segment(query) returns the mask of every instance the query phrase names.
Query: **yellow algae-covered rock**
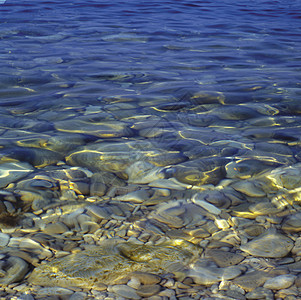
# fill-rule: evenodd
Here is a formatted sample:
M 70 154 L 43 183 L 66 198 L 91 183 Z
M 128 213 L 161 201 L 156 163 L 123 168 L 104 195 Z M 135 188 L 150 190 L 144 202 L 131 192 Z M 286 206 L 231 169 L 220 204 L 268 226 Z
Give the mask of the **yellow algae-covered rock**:
M 36 267 L 28 279 L 30 283 L 37 285 L 50 286 L 58 286 L 65 287 L 76 286 L 84 288 L 103 288 L 103 284 L 112 284 L 125 277 L 132 272 L 138 271 L 160 273 L 169 272 L 175 264 L 179 265 L 186 266 L 196 258 L 200 253 L 201 248 L 182 240 L 174 240 L 158 245 L 139 245 L 128 242 L 122 242 L 116 239 L 111 239 L 98 246 L 89 246 L 86 250 L 55 259 L 47 263 Z

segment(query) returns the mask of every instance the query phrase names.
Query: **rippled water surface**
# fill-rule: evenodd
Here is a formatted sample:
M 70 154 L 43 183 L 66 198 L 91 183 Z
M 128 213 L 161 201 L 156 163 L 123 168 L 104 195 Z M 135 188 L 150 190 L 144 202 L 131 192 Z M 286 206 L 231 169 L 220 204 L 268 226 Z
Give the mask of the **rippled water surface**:
M 1 295 L 29 293 L 33 297 L 60 295 L 73 285 L 84 289 L 78 297 L 92 297 L 85 288 L 100 289 L 99 300 L 111 295 L 135 299 L 148 296 L 127 282 L 106 289 L 107 285 L 132 271 L 152 272 L 161 276 L 152 291 L 161 297 L 181 297 L 180 292 L 165 292 L 165 281 L 177 280 L 186 285 L 193 284 L 183 295 L 201 299 L 210 296 L 210 287 L 226 278 L 245 293 L 252 293 L 258 286 L 283 299 L 289 296 L 299 297 L 301 283 L 300 266 L 301 241 L 298 235 L 301 227 L 300 196 L 301 178 L 301 88 L 301 1 L 233 1 L 114 1 L 22 1 L 8 0 L 0 2 L 0 215 Z M 87 252 L 92 259 L 113 253 L 116 260 L 125 267 L 117 272 L 114 263 L 107 278 L 92 268 L 80 274 L 82 255 L 72 274 L 68 273 L 68 265 L 87 244 L 101 245 L 104 240 L 114 241 L 102 251 Z M 44 260 L 56 263 L 61 258 L 63 267 L 50 283 L 48 271 L 38 269 Z M 219 263 L 215 250 L 240 255 L 235 262 Z M 293 282 L 276 289 L 265 280 L 284 275 L 281 280 Z M 66 290 L 45 290 L 39 293 L 34 286 L 60 286 Z M 203 276 L 204 260 L 208 260 L 212 273 Z M 167 261 L 174 259 L 181 263 L 181 272 Z M 264 280 L 243 279 L 252 272 Z M 226 289 L 219 286 L 218 294 L 231 296 Z M 162 267 L 147 262 L 154 258 L 162 262 Z M 16 282 L 27 288 L 13 290 Z M 15 266 L 24 270 L 13 276 Z M 141 249 L 131 250 L 134 244 L 140 243 Z M 202 293 L 196 286 L 208 287 Z M 145 259 L 144 252 L 155 253 Z M 171 280 L 166 274 L 174 274 Z

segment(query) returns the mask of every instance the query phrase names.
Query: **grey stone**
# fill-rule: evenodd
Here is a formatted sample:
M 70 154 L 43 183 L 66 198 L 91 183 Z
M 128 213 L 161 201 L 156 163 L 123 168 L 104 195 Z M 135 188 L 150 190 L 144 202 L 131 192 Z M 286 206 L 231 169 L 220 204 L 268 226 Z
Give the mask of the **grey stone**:
M 71 300 L 82 300 L 87 298 L 87 294 L 83 292 L 76 292 L 68 299 Z
M 4 233 L 0 232 L 0 247 L 4 247 L 9 243 L 10 237 L 9 235 Z
M 223 280 L 230 280 L 235 278 L 239 276 L 243 271 L 243 269 L 238 266 L 233 266 L 225 268 L 210 267 L 204 266 L 199 266 L 197 264 L 193 265 L 192 264 L 192 269 L 188 271 L 187 276 L 188 276 L 194 279 L 195 283 L 203 285 L 211 285 L 215 283 L 217 283 Z
M 137 294 L 136 290 L 126 285 L 114 285 L 108 288 L 109 293 L 110 292 L 112 292 L 118 295 L 128 299 L 133 299 L 133 300 L 137 299 L 138 300 L 142 298 Z
M 39 288 L 37 292 L 37 295 L 42 296 L 69 296 L 73 294 L 74 293 L 73 291 L 66 288 L 56 287 L 46 287 L 44 288 Z
M 283 274 L 285 275 L 280 275 L 273 278 L 268 279 L 265 283 L 264 286 L 266 288 L 274 290 L 279 290 L 289 288 L 294 282 L 296 278 L 296 276 L 289 274 Z
M 0 279 L 0 284 L 5 286 L 6 285 L 17 282 L 23 279 L 28 270 L 28 264 L 22 259 L 18 257 L 12 256 L 10 257 L 9 257 L 6 263 L 7 266 L 5 276 L 1 278 Z
M 148 297 L 152 296 L 160 292 L 161 286 L 159 285 L 141 285 L 137 290 L 137 294 L 142 297 Z
M 243 251 L 255 256 L 271 258 L 279 258 L 284 257 L 290 252 L 293 247 L 294 243 L 291 239 L 281 234 L 277 233 L 273 231 L 269 231 L 247 243 L 239 248 Z
M 233 283 L 244 289 L 245 291 L 249 292 L 260 286 L 264 284 L 266 280 L 270 277 L 267 273 L 268 272 L 260 271 L 254 271 L 249 273 L 248 273 L 238 277 L 233 280 Z
M 244 259 L 244 255 L 228 252 L 221 250 L 219 250 L 211 249 L 206 251 L 206 255 L 212 259 L 213 259 L 216 264 L 220 267 L 226 267 L 236 265 Z
M 148 285 L 153 285 L 159 283 L 161 280 L 160 276 L 150 273 L 138 271 L 134 272 L 133 272 L 130 274 L 129 275 L 130 278 L 137 278 L 140 282 L 141 284 Z
M 270 300 L 274 300 L 273 292 L 269 289 L 262 287 L 257 287 L 252 291 L 248 293 L 245 295 L 247 299 L 257 300 L 261 299 Z
M 68 228 L 64 223 L 60 222 L 55 222 L 57 223 L 47 224 L 43 231 L 46 233 L 51 234 L 60 234 L 65 232 L 69 230 Z
M 22 162 L 18 162 L 12 163 L 14 162 L 10 162 L 6 163 L 0 164 L 0 188 L 2 188 L 15 181 L 24 177 L 30 173 L 34 170 L 32 166 L 30 164 Z

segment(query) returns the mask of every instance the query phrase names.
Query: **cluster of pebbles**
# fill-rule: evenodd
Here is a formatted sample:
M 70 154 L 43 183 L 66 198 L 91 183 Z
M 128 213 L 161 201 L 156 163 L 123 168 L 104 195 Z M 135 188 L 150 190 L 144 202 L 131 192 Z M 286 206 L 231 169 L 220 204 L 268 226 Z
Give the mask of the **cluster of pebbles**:
M 99 106 L 78 107 L 58 116 L 47 111 L 27 112 L 28 118 L 22 117 L 15 111 L 11 118 L 7 117 L 1 126 L 0 148 L 0 297 L 20 300 L 47 299 L 149 299 L 153 300 L 176 299 L 186 300 L 191 299 L 301 299 L 301 214 L 300 207 L 301 197 L 300 116 L 286 116 L 278 107 L 261 103 L 242 105 L 228 105 L 221 93 L 196 93 L 189 96 L 189 101 L 168 102 L 164 99 L 145 99 L 137 105 L 135 97 L 107 97 L 99 100 Z M 297 112 L 297 108 L 292 104 L 291 109 Z

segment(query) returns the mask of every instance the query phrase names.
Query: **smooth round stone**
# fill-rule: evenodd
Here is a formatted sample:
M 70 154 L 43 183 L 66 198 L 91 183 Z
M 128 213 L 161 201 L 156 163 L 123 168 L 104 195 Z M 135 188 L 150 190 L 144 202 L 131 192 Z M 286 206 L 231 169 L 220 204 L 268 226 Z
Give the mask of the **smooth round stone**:
M 281 208 L 279 209 L 269 202 L 261 202 L 259 203 L 253 204 L 249 206 L 249 210 L 257 216 L 264 215 L 271 215 L 276 213 L 282 210 Z
M 156 166 L 165 166 L 177 164 L 183 162 L 187 160 L 188 158 L 180 152 L 176 151 L 161 152 L 161 151 L 157 153 L 156 152 L 150 153 L 145 155 L 145 160 Z
M 216 207 L 221 208 L 227 208 L 231 205 L 231 201 L 230 200 L 224 193 L 217 191 L 205 191 L 204 194 L 204 200 L 205 200 L 210 203 Z
M 220 209 L 216 207 L 212 204 L 207 202 L 207 201 L 202 200 L 202 195 L 197 194 L 193 196 L 191 200 L 192 200 L 192 202 L 201 207 L 207 211 L 215 215 L 219 215 L 221 213 L 221 209 Z
M 78 167 L 71 167 L 65 166 L 65 168 L 55 169 L 51 169 L 46 171 L 46 174 L 52 178 L 59 180 L 69 180 L 86 179 L 87 177 L 91 177 L 93 173 L 88 170 L 84 168 Z
M 148 297 L 152 296 L 160 292 L 161 286 L 159 285 L 143 285 L 139 287 L 136 292 L 137 292 L 138 295 L 145 298 Z
M 235 290 L 228 290 L 224 292 L 226 296 L 230 297 L 231 300 L 233 299 L 238 300 L 246 300 L 245 296 L 241 293 Z
M 115 200 L 122 201 L 126 201 L 137 203 L 142 203 L 149 198 L 149 194 L 148 191 L 144 190 L 140 190 L 136 191 L 129 193 L 128 194 L 115 197 Z
M 205 238 L 210 236 L 210 233 L 206 230 L 203 228 L 198 228 L 190 231 L 188 231 L 189 235 L 190 235 L 195 238 Z
M 93 120 L 94 113 L 91 117 L 91 114 L 81 118 L 74 118 L 71 120 L 67 120 L 55 122 L 55 128 L 59 131 L 71 133 L 78 133 L 92 135 L 103 138 L 129 137 L 133 135 L 133 133 L 128 124 L 123 122 L 110 120 L 105 120 L 103 119 L 97 120 L 95 115 Z
M 37 295 L 41 297 L 52 296 L 69 296 L 73 294 L 75 292 L 66 288 L 56 287 L 47 287 L 45 288 L 39 288 L 37 292 Z
M 257 111 L 245 106 L 241 105 L 234 105 L 236 106 L 228 105 L 223 105 L 213 110 L 212 111 L 213 114 L 218 116 L 220 119 L 225 120 L 244 120 L 254 118 L 260 116 L 260 115 Z
M 174 177 L 179 181 L 183 183 L 194 185 L 200 185 L 202 182 L 204 178 L 204 177 L 203 173 L 199 170 L 195 168 L 196 169 L 191 168 L 175 167 L 176 173 L 175 171 Z
M 192 103 L 200 105 L 201 104 L 211 104 L 215 103 L 220 104 L 224 104 L 225 97 L 221 92 L 205 91 L 197 91 L 199 92 L 194 92 L 189 99 Z
M 279 258 L 284 257 L 290 252 L 294 245 L 294 241 L 289 238 L 276 232 L 270 231 L 256 238 L 244 245 L 240 247 L 241 250 L 255 256 L 271 258 Z
M 260 271 L 252 271 L 254 272 L 250 272 L 238 277 L 233 280 L 233 283 L 244 289 L 245 291 L 250 292 L 256 288 L 264 284 L 265 282 L 269 277 L 270 276 L 266 273 L 268 272 Z
M 10 237 L 8 234 L 0 232 L 0 247 L 4 247 L 9 243 Z
M 295 284 L 297 288 L 301 288 L 301 274 L 297 275 L 297 277 L 295 281 Z
M 39 143 L 39 145 L 43 144 L 43 148 L 45 148 L 52 151 L 58 152 L 62 154 L 66 154 L 66 153 L 71 151 L 80 146 L 85 144 L 87 139 L 83 136 L 79 134 L 75 134 L 67 133 L 69 134 L 64 134 L 52 136 L 43 143 Z
M 105 194 L 107 190 L 107 189 L 106 185 L 100 182 L 93 182 L 92 184 L 91 182 L 90 189 L 90 195 L 93 196 L 97 196 L 101 197 L 101 196 L 105 195 Z
M 4 276 L 0 278 L 0 284 L 5 286 L 19 281 L 23 279 L 26 274 L 28 270 L 28 264 L 22 259 L 18 257 L 12 256 L 8 258 L 6 263 L 7 267 L 6 272 Z
M 28 294 L 24 294 L 20 296 L 18 296 L 18 300 L 35 300 L 35 299 L 32 295 Z
M 268 153 L 272 153 L 279 154 L 285 156 L 292 156 L 293 154 L 291 148 L 286 145 L 278 143 L 260 142 L 255 144 L 255 150 L 259 150 L 264 151 Z
M 102 183 L 106 185 L 112 186 L 116 186 L 120 187 L 125 186 L 125 182 L 114 174 L 110 172 L 100 171 L 96 173 L 94 173 L 91 177 L 91 184 L 98 183 Z
M 147 128 L 139 130 L 139 136 L 146 138 L 163 138 L 161 137 L 165 135 L 163 134 L 171 134 L 173 133 L 172 129 L 168 128 L 153 127 L 151 128 Z
M 69 229 L 64 223 L 60 222 L 55 222 L 57 223 L 47 224 L 45 227 L 43 231 L 46 233 L 51 234 L 60 234 L 65 232 L 69 230 Z
M 127 299 L 136 299 L 138 300 L 142 298 L 137 294 L 136 290 L 126 285 L 112 285 L 114 286 L 110 286 L 108 289 L 109 292 L 112 292 L 118 295 Z
M 175 216 L 171 216 L 167 214 L 154 214 L 153 217 L 154 218 L 158 221 L 168 225 L 170 227 L 175 228 L 179 228 L 183 227 L 184 223 L 182 219 L 179 217 Z
M 66 163 L 75 166 L 81 166 L 86 167 L 91 170 L 94 171 L 120 172 L 126 169 L 130 165 L 137 160 L 139 156 L 138 153 L 132 152 L 133 153 L 127 152 L 119 152 L 105 153 L 100 151 L 94 150 L 82 149 L 84 150 L 77 151 L 72 153 L 66 157 Z
M 129 275 L 130 278 L 134 278 L 138 279 L 141 284 L 146 285 L 154 285 L 160 282 L 161 280 L 160 276 L 150 273 L 138 271 L 137 271 L 130 274 Z
M 251 225 L 245 226 L 246 227 L 242 230 L 249 236 L 252 237 L 256 237 L 264 233 L 266 230 L 264 226 L 253 224 L 255 225 Z
M 15 163 L 6 163 L 0 164 L 0 188 L 2 188 L 13 182 L 14 182 L 24 177 L 35 170 L 33 168 L 30 164 L 21 162 L 17 162 Z
M 208 267 L 199 266 L 195 265 L 192 265 L 192 268 L 188 271 L 187 276 L 193 278 L 194 282 L 198 284 L 205 285 L 211 285 L 219 282 L 223 280 L 230 280 L 235 278 L 242 274 L 243 271 L 241 267 L 236 266 L 232 266 L 224 268 Z
M 200 146 L 193 147 L 192 150 L 190 146 L 189 149 L 189 150 L 184 152 L 184 153 L 190 160 L 200 158 L 209 157 L 214 156 L 220 154 L 221 150 L 217 147 L 213 147 L 204 145 Z
M 173 190 L 186 190 L 186 187 L 184 186 L 183 185 L 171 180 L 172 179 L 158 179 L 153 181 L 152 180 L 149 184 L 148 182 L 148 186 L 153 187 L 159 188 L 163 188 Z
M 76 292 L 68 299 L 71 300 L 82 300 L 87 298 L 87 294 L 83 292 Z
M 45 193 L 45 197 L 46 197 L 50 197 L 50 193 L 51 193 L 50 189 L 54 189 L 53 190 L 57 189 L 57 186 L 54 180 L 51 180 L 49 177 L 49 180 L 39 179 L 33 179 L 23 180 L 19 181 L 16 185 L 16 189 L 20 190 L 24 190 L 23 193 L 25 193 L 31 191 L 36 192 L 40 194 Z M 47 192 L 47 196 L 46 195 L 46 190 L 48 190 Z
M 295 165 L 287 167 L 280 167 L 273 170 L 268 174 L 267 178 L 271 181 L 273 185 L 279 189 L 283 188 L 283 187 L 290 190 L 291 189 L 297 188 L 300 186 L 301 182 L 300 173 L 301 175 L 301 163 L 300 163 L 295 164 Z
M 189 106 L 189 102 L 180 101 L 178 102 L 170 102 L 161 104 L 156 107 L 158 110 L 167 111 L 176 111 L 180 110 Z
M 139 288 L 141 284 L 139 280 L 136 278 L 131 278 L 127 283 L 127 285 L 135 289 L 138 289 Z
M 229 178 L 235 178 L 246 179 L 263 172 L 266 171 L 271 170 L 271 169 L 280 164 L 253 159 L 240 159 L 242 160 L 235 161 L 228 163 L 225 167 L 228 179 Z
M 10 158 L 16 159 L 23 162 L 27 162 L 33 166 L 39 168 L 54 164 L 63 159 L 63 156 L 59 153 L 44 149 L 32 148 L 27 148 L 18 147 L 10 149 L 12 148 L 5 149 L 4 154 L 5 155 Z
M 269 289 L 262 287 L 258 287 L 256 288 L 250 292 L 245 295 L 247 299 L 257 300 L 261 299 L 266 300 L 274 300 L 274 296 L 272 291 Z
M 289 288 L 294 282 L 297 276 L 289 274 L 284 274 L 286 275 L 280 275 L 273 278 L 268 279 L 265 283 L 264 286 L 264 288 L 266 288 L 274 290 L 279 290 Z
M 297 262 L 290 264 L 287 265 L 287 267 L 288 267 L 290 271 L 295 272 L 301 272 L 301 261 L 297 261 Z
M 128 176 L 128 182 L 131 183 L 142 184 L 146 184 L 154 181 L 158 179 L 163 179 L 164 175 L 162 171 L 162 168 L 158 167 L 156 167 L 150 163 L 143 161 L 138 161 L 134 163 L 127 167 L 126 171 L 125 171 Z
M 297 213 L 292 215 L 291 215 L 287 217 L 287 218 L 282 225 L 282 230 L 288 231 L 291 232 L 300 232 L 301 230 L 301 213 Z
M 238 264 L 244 259 L 244 255 L 228 252 L 221 250 L 209 249 L 211 250 L 206 251 L 206 255 L 214 261 L 218 266 L 223 268 L 224 267 L 233 266 Z
M 236 182 L 230 186 L 235 189 L 235 190 L 244 194 L 251 197 L 264 197 L 266 194 L 256 182 L 252 182 L 245 180 L 243 181 Z

